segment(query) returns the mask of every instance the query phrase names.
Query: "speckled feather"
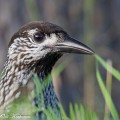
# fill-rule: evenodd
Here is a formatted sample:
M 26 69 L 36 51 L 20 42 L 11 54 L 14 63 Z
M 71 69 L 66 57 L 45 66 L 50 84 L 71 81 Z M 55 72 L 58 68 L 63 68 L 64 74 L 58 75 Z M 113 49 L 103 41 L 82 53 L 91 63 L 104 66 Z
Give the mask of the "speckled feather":
M 27 24 L 18 30 L 13 36 L 9 44 L 8 52 L 6 62 L 4 66 L 3 71 L 1 75 L 0 86 L 0 109 L 5 109 L 5 108 L 10 106 L 14 101 L 15 100 L 20 98 L 24 96 L 28 98 L 31 94 L 31 93 L 34 88 L 34 83 L 31 79 L 33 75 L 33 72 L 37 74 L 42 85 L 42 86 L 46 88 L 41 92 L 43 92 L 44 102 L 44 106 L 47 110 L 47 106 L 50 106 L 55 112 L 59 117 L 61 120 L 61 114 L 59 108 L 59 102 L 55 93 L 54 90 L 53 84 L 51 80 L 47 80 L 49 81 L 47 86 L 44 86 L 46 76 L 51 73 L 52 68 L 56 62 L 63 54 L 63 52 L 85 54 L 93 54 L 93 52 L 90 48 L 83 44 L 77 41 L 72 38 L 60 27 L 51 23 L 45 22 L 33 22 L 28 24 Z M 32 97 L 31 104 L 33 100 L 33 102 L 37 107 L 41 107 L 41 95 L 40 95 L 33 99 Z M 36 117 L 38 115 L 40 120 L 44 116 L 46 116 L 42 113 L 36 113 Z M 32 88 L 30 90 L 29 84 L 30 82 L 32 84 Z
M 57 60 L 63 55 L 59 53 L 55 53 L 51 54 L 49 50 L 45 52 L 41 45 L 34 42 L 33 37 L 32 37 L 34 33 L 38 31 L 43 33 L 46 35 L 45 40 L 46 38 L 48 42 L 41 43 L 44 44 L 54 44 L 54 41 L 56 41 L 56 35 L 59 34 L 67 34 L 63 29 L 58 26 L 55 25 L 47 22 L 34 22 L 26 25 L 22 27 L 19 31 L 14 34 L 9 44 L 9 46 L 7 58 L 2 74 L 0 82 L 0 109 L 4 108 L 10 104 L 16 99 L 17 99 L 21 96 L 26 96 L 23 91 L 28 91 L 28 84 L 34 72 L 36 72 L 41 80 L 42 80 L 51 72 L 52 68 Z M 60 115 L 59 110 L 58 100 L 56 95 L 54 91 L 53 83 L 51 82 L 45 89 L 43 92 L 45 107 L 50 106 L 54 109 L 56 113 Z M 36 106 L 39 106 L 36 101 L 38 100 L 35 97 L 34 102 Z M 41 50 L 41 56 L 40 53 L 36 53 Z M 30 95 L 29 91 L 27 94 Z M 59 37 L 58 41 L 61 38 Z

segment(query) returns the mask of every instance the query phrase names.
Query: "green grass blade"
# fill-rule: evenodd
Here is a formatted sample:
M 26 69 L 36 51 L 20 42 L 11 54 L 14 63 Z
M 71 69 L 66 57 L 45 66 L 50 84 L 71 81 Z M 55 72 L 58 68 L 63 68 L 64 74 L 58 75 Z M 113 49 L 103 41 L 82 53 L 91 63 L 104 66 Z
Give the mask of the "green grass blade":
M 88 120 L 92 120 L 92 113 L 89 108 L 87 111 L 87 118 Z
M 80 111 L 79 107 L 77 103 L 76 102 L 74 106 L 75 110 L 76 118 L 78 120 L 80 119 Z
M 42 90 L 42 86 L 38 77 L 36 74 L 33 74 L 33 80 L 36 88 L 35 89 L 35 97 L 39 97 L 37 96 L 42 95 L 40 97 L 42 98 L 39 98 L 39 102 L 42 102 L 38 104 L 40 104 L 43 105 L 39 107 L 44 107 L 44 100 Z
M 80 111 L 81 115 L 80 113 L 81 117 L 80 115 L 81 120 L 86 120 L 86 113 L 83 105 L 80 105 Z
M 72 104 L 70 104 L 70 118 L 71 120 L 75 120 L 75 116 L 74 109 Z
M 69 120 L 69 119 L 66 114 L 62 106 L 63 105 L 59 105 L 62 118 L 62 120 Z
M 104 97 L 106 103 L 110 111 L 112 116 L 114 119 L 115 120 L 119 120 L 119 116 L 113 102 L 111 97 L 109 93 L 105 87 L 104 82 L 103 84 L 103 80 L 101 76 L 98 68 L 98 64 L 96 64 L 96 75 L 100 89 Z
M 52 120 L 60 120 L 60 119 L 53 109 L 51 107 L 47 107 L 47 110 L 51 115 Z M 48 116 L 48 118 L 49 118 L 49 117 Z
M 120 72 L 118 71 L 107 63 L 98 55 L 96 53 L 95 57 L 100 64 L 113 75 L 116 79 L 120 81 Z

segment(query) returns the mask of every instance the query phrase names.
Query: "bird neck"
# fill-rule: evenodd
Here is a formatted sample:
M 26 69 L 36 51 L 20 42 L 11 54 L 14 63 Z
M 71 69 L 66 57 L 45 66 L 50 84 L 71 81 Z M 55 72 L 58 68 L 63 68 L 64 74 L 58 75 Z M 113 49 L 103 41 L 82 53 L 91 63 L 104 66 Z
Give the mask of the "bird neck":
M 32 77 L 34 71 L 39 76 L 40 82 L 41 82 L 43 86 L 44 84 L 47 80 L 49 84 L 48 85 L 43 88 L 45 88 L 43 92 L 44 99 L 45 103 L 45 106 L 50 105 L 51 107 L 55 100 L 57 103 L 57 98 L 55 93 L 54 90 L 53 84 L 51 79 L 45 80 L 45 79 L 51 72 L 52 68 L 56 62 L 61 56 L 60 54 L 51 54 L 53 55 L 48 55 L 43 59 L 38 62 L 39 63 L 29 65 L 17 64 L 12 60 L 8 59 L 7 60 L 5 64 L 1 75 L 0 86 L 0 107 L 6 106 L 12 102 L 16 99 L 21 95 L 24 95 L 24 91 L 28 91 L 28 89 L 26 85 L 31 77 Z M 49 98 L 50 100 L 52 102 L 49 102 Z M 29 94 L 28 92 L 27 95 Z M 55 97 L 50 97 L 53 96 Z
M 58 99 L 54 90 L 54 88 L 52 80 L 51 75 L 50 76 L 52 68 L 56 62 L 61 56 L 61 54 L 53 54 L 55 55 L 50 55 L 46 57 L 43 61 L 41 61 L 37 64 L 36 71 L 37 74 L 39 78 L 43 89 L 42 91 L 44 103 L 44 106 L 46 108 L 49 106 L 49 107 L 53 108 L 54 111 L 58 114 L 59 114 L 59 104 Z M 40 108 L 43 107 L 43 106 L 40 105 L 41 101 L 42 102 L 41 98 L 41 94 L 40 96 L 36 97 L 35 101 L 34 101 L 36 106 Z M 38 102 L 39 104 L 37 104 Z
M 15 83 L 13 82 L 15 82 L 24 86 L 26 85 L 29 78 L 31 77 L 34 70 L 33 67 L 34 69 L 33 65 L 26 65 L 28 64 L 24 65 L 19 63 L 17 64 L 12 60 L 7 59 L 7 60 L 4 66 L 3 70 L 1 74 L 1 81 L 7 82 L 10 83 L 8 82 L 9 80 L 11 85 L 12 84 L 11 82 Z
M 28 66 L 21 65 L 17 65 L 13 60 L 7 59 L 6 63 L 5 64 L 1 75 L 0 82 L 0 107 L 2 106 L 3 108 L 12 102 L 20 96 L 23 92 L 21 88 L 23 88 L 24 89 L 28 81 L 32 75 L 33 70 L 32 72 L 31 68 L 29 69 L 25 68 Z

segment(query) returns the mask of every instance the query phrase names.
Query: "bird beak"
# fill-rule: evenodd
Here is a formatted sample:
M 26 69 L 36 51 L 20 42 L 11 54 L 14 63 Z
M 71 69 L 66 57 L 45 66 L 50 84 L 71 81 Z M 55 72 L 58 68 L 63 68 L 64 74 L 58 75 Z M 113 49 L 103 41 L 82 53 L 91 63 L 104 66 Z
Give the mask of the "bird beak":
M 56 47 L 60 52 L 71 53 L 86 54 L 94 54 L 93 50 L 89 48 L 89 47 L 78 41 L 68 36 L 67 36 L 63 42 L 60 42 L 55 45 L 55 49 Z

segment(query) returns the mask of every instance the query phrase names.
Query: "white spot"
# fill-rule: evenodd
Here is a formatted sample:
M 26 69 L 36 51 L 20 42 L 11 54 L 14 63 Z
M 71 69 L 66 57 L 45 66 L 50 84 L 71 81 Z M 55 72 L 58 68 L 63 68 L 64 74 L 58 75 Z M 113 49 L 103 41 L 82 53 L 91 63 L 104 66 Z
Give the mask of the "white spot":
M 56 44 L 58 40 L 58 39 L 55 33 L 51 34 L 50 37 L 48 36 L 46 36 L 46 40 L 45 40 L 44 44 L 48 46 L 52 46 Z
M 27 31 L 30 36 L 31 36 L 35 33 L 37 32 L 37 27 L 36 29 L 32 29 L 28 31 Z
M 5 91 L 7 91 L 9 87 L 8 84 L 5 88 Z

